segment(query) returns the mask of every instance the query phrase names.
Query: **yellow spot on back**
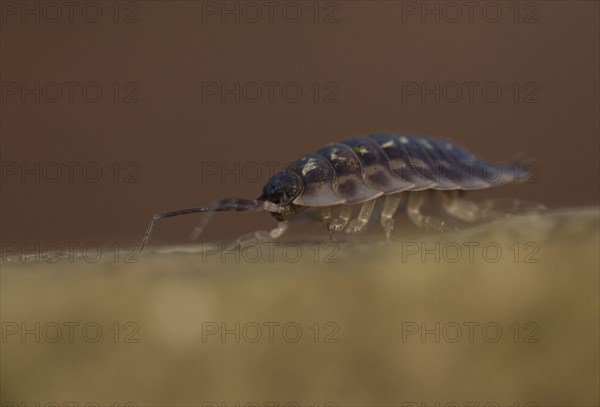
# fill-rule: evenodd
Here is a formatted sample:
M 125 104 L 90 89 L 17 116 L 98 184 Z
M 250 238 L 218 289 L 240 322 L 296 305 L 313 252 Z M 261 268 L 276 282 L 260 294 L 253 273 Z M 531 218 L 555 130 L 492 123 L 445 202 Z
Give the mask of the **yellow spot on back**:
M 363 146 L 357 146 L 352 148 L 352 150 L 356 153 L 362 156 L 368 152 L 367 148 Z
M 409 139 L 407 137 L 403 136 L 402 137 L 401 135 L 400 140 L 402 144 L 407 144 L 409 143 Z
M 390 140 L 386 142 L 381 145 L 381 147 L 386 148 L 394 146 L 394 140 Z

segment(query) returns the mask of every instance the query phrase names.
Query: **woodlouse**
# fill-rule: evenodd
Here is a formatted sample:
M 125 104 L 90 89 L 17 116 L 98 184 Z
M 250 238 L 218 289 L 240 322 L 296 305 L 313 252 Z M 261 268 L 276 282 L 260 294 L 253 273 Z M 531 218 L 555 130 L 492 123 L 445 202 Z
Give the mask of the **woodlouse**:
M 475 221 L 482 218 L 485 209 L 474 203 L 460 198 L 461 191 L 483 189 L 523 180 L 528 173 L 517 164 L 510 166 L 502 166 L 480 159 L 452 141 L 417 136 L 384 134 L 352 138 L 326 146 L 314 153 L 306 155 L 269 179 L 263 188 L 263 193 L 255 200 L 240 198 L 226 198 L 205 207 L 188 208 L 156 214 L 150 222 L 141 247 L 146 244 L 156 221 L 163 218 L 201 212 L 208 214 L 224 211 L 269 211 L 279 223 L 272 231 L 258 231 L 242 237 L 237 242 L 252 240 L 264 241 L 280 237 L 288 229 L 288 221 L 297 214 L 309 208 L 321 208 L 322 219 L 331 235 L 344 229 L 349 233 L 361 231 L 370 220 L 377 198 L 383 197 L 380 222 L 388 239 L 394 226 L 394 215 L 406 195 L 406 213 L 415 224 L 445 230 L 445 222 L 435 217 L 422 214 L 421 209 L 428 195 L 433 191 L 437 196 L 445 213 L 462 221 Z M 352 205 L 361 205 L 357 218 L 351 221 Z M 197 237 L 208 220 L 205 216 L 195 232 Z M 333 215 L 332 207 L 340 207 L 337 216 Z

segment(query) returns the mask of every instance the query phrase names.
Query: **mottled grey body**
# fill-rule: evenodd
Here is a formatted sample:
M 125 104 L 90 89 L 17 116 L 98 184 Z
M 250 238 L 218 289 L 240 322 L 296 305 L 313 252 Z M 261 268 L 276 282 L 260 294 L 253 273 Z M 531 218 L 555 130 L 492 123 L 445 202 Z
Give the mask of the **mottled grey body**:
M 292 202 L 297 205 L 313 207 L 329 206 L 341 204 L 353 205 L 365 202 L 381 196 L 407 191 L 420 191 L 428 189 L 441 190 L 476 190 L 505 184 L 516 180 L 519 172 L 478 158 L 460 146 L 449 141 L 433 139 L 429 137 L 401 136 L 390 134 L 383 134 L 354 138 L 330 145 L 303 157 L 286 169 L 295 173 L 303 180 L 304 191 Z
M 348 233 L 360 231 L 368 222 L 373 213 L 376 200 L 383 196 L 380 222 L 389 238 L 394 224 L 393 217 L 401 203 L 406 200 L 406 213 L 418 225 L 443 230 L 447 228 L 444 221 L 421 213 L 421 208 L 431 194 L 420 191 L 432 190 L 446 213 L 461 220 L 471 222 L 482 218 L 483 210 L 473 203 L 459 199 L 460 191 L 483 189 L 521 180 L 526 172 L 518 166 L 508 167 L 489 162 L 477 157 L 453 142 L 426 137 L 388 134 L 379 134 L 353 138 L 329 145 L 313 153 L 306 155 L 272 178 L 265 187 L 263 195 L 258 199 L 282 204 L 284 210 L 272 214 L 281 223 L 265 237 L 277 238 L 287 229 L 287 220 L 307 208 L 322 207 L 322 218 L 331 234 L 345 229 Z M 296 184 L 301 187 L 294 187 L 295 194 L 293 199 L 281 202 L 280 195 L 273 192 L 285 190 L 285 184 Z M 352 206 L 362 204 L 356 219 L 352 220 Z M 288 173 L 294 174 L 299 179 L 294 181 Z M 337 216 L 333 212 L 334 208 L 339 209 Z

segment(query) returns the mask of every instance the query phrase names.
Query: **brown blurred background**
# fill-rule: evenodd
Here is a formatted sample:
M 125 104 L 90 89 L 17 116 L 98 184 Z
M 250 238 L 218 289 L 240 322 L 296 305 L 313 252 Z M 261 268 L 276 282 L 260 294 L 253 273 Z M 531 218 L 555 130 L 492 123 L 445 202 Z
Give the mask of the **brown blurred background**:
M 72 11 L 67 6 L 49 6 L 43 2 L 6 2 L 2 3 L 1 51 L 2 109 L 1 115 L 2 177 L 1 238 L 3 242 L 92 241 L 103 243 L 140 240 L 150 216 L 159 211 L 203 204 L 225 196 L 257 197 L 268 176 L 268 162 L 287 163 L 330 142 L 356 135 L 387 131 L 451 138 L 490 160 L 508 160 L 520 153 L 537 160 L 539 182 L 476 193 L 473 197 L 517 197 L 559 207 L 598 204 L 598 113 L 599 109 L 598 2 L 585 1 L 554 1 L 526 3 L 498 2 L 496 7 L 485 2 L 472 9 L 433 2 L 354 1 L 334 2 L 279 2 L 271 14 L 265 3 L 219 2 L 161 1 L 77 4 Z M 207 235 L 226 239 L 264 225 L 266 215 L 236 215 L 220 216 Z M 185 242 L 195 219 L 181 218 L 159 225 L 155 243 Z M 81 171 L 85 165 L 93 179 L 97 167 L 103 172 L 98 182 L 85 181 Z M 230 173 L 222 183 L 220 172 L 237 164 L 239 181 Z M 239 94 L 218 95 L 222 89 L 233 89 L 239 83 Z M 477 82 L 470 101 L 466 82 Z M 54 183 L 55 164 L 64 172 Z M 273 99 L 269 100 L 269 83 L 275 81 Z M 69 182 L 68 164 L 74 166 L 73 182 Z M 463 96 L 456 97 L 454 83 L 459 83 Z M 498 87 L 503 92 L 496 102 L 491 101 Z M 253 102 L 258 83 L 263 96 Z M 424 92 L 440 83 L 438 94 Z M 39 184 L 27 168 L 41 175 Z M 292 103 L 298 86 L 303 94 Z M 54 103 L 57 88 L 64 93 Z M 103 94 L 93 103 L 98 88 Z M 286 87 L 287 100 L 280 93 Z
M 462 2 L 341 1 L 337 2 L 274 2 L 272 13 L 266 2 L 141 1 L 137 2 L 0 2 L 1 240 L 4 248 L 24 241 L 22 252 L 36 252 L 35 243 L 93 242 L 111 247 L 99 262 L 82 257 L 55 262 L 40 256 L 1 263 L 0 315 L 2 321 L 0 399 L 6 406 L 76 400 L 104 405 L 215 405 L 279 400 L 311 405 L 449 405 L 556 406 L 598 406 L 598 365 L 598 265 L 599 3 L 594 1 L 482 2 L 470 9 Z M 472 198 L 511 197 L 544 203 L 555 211 L 513 218 L 441 235 L 426 234 L 419 255 L 405 259 L 405 243 L 416 245 L 411 231 L 398 227 L 396 241 L 341 243 L 334 264 L 311 256 L 315 241 L 304 243 L 302 262 L 262 257 L 257 263 L 213 256 L 204 262 L 198 251 L 153 247 L 131 262 L 112 243 L 139 242 L 150 217 L 158 211 L 205 204 L 226 196 L 257 197 L 273 162 L 276 168 L 334 140 L 381 131 L 449 137 L 494 162 L 522 156 L 538 161 L 537 182 L 472 193 Z M 236 321 L 297 321 L 306 331 L 303 343 L 202 341 L 204 322 L 232 324 Z M 478 337 L 476 341 L 402 341 L 403 324 L 465 323 L 499 323 L 504 334 L 497 344 Z M 105 334 L 97 344 L 82 340 L 36 341 L 24 328 L 69 322 L 99 324 Z M 202 239 L 232 239 L 245 232 L 274 224 L 267 213 L 216 215 Z M 196 219 L 184 216 L 158 225 L 151 245 L 186 243 Z M 441 242 L 444 248 L 471 245 L 501 247 L 497 259 L 489 260 L 477 249 L 474 261 L 464 253 L 458 262 L 440 248 L 442 260 L 421 256 Z M 339 325 L 339 343 L 312 342 L 308 328 L 315 322 Z M 135 344 L 113 339 L 112 324 L 133 322 L 139 330 Z M 540 327 L 533 342 L 512 338 L 512 325 Z

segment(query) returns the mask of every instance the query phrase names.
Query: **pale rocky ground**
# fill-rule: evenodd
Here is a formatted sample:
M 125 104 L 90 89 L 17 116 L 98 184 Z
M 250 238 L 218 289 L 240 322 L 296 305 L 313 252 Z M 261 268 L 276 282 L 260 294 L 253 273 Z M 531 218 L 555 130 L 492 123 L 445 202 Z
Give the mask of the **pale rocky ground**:
M 340 406 L 393 405 L 414 406 L 469 402 L 548 406 L 595 406 L 599 405 L 599 208 L 554 211 L 534 216 L 518 216 L 471 229 L 432 236 L 422 241 L 399 240 L 388 243 L 345 243 L 335 247 L 310 243 L 289 248 L 289 257 L 301 246 L 301 259 L 296 263 L 282 259 L 282 250 L 275 248 L 272 262 L 264 251 L 259 262 L 249 263 L 250 251 L 237 262 L 232 254 L 225 258 L 174 248 L 150 248 L 137 263 L 114 262 L 110 254 L 96 264 L 83 261 L 6 261 L 2 264 L 1 283 L 2 350 L 1 387 L 3 406 L 11 403 L 94 402 L 103 405 L 132 402 L 140 406 L 206 406 L 277 402 L 324 406 L 328 402 Z M 220 333 L 222 322 L 233 332 L 221 337 Z M 412 333 L 424 323 L 430 334 Z M 23 321 L 33 333 L 22 336 Z M 63 335 L 52 343 L 58 324 Z M 476 243 L 471 261 L 467 245 Z M 73 338 L 69 338 L 68 322 L 73 322 Z M 236 343 L 235 322 L 241 323 Z M 103 335 L 94 343 L 98 326 Z M 37 344 L 35 322 L 40 322 Z M 298 326 L 302 335 L 294 342 Z M 458 246 L 463 254 L 456 260 Z M 436 342 L 436 322 L 440 323 Z

